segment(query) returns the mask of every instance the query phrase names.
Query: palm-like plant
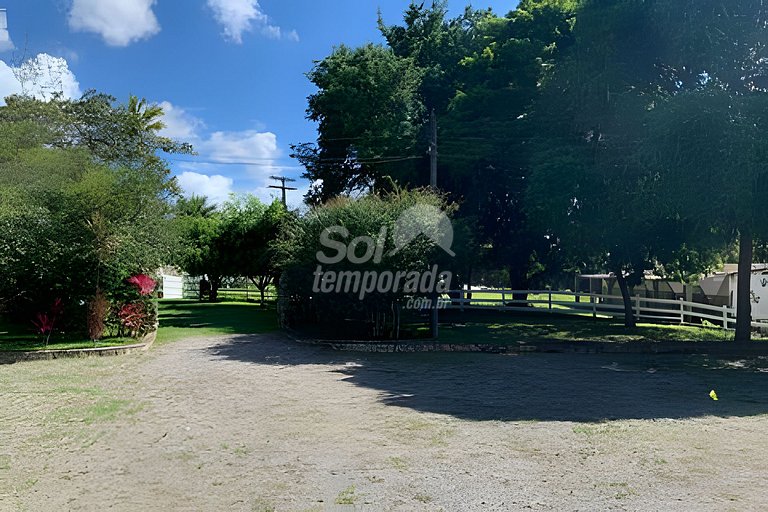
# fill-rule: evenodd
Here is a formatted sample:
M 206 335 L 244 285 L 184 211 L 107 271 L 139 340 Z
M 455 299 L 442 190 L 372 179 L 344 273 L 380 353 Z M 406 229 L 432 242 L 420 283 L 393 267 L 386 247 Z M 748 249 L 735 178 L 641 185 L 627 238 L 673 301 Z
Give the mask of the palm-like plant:
M 210 203 L 206 196 L 191 195 L 193 196 L 178 199 L 176 205 L 176 214 L 181 216 L 207 218 L 211 217 L 217 210 L 216 205 Z

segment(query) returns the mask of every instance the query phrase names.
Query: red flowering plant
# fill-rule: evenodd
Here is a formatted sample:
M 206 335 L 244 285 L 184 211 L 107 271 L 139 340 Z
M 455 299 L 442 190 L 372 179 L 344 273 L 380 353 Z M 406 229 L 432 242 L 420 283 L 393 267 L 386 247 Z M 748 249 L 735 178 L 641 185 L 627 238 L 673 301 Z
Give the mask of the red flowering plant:
M 143 302 L 138 301 L 124 304 L 117 310 L 117 315 L 123 327 L 128 330 L 131 336 L 137 337 L 145 331 L 147 327 L 148 315 L 146 307 Z
M 130 284 L 135 287 L 138 292 L 142 297 L 151 295 L 154 291 L 157 286 L 157 282 L 152 278 L 145 274 L 139 274 L 129 278 L 127 281 Z
M 157 318 L 157 310 L 152 296 L 157 287 L 157 281 L 146 274 L 136 274 L 125 281 L 138 293 L 139 297 L 122 303 L 115 307 L 114 314 L 118 322 L 121 335 L 126 333 L 133 337 L 138 337 L 150 332 Z
M 53 303 L 48 312 L 38 312 L 32 322 L 35 326 L 39 334 L 45 336 L 45 345 L 47 347 L 52 333 L 53 333 L 57 319 L 63 312 L 63 301 L 58 297 Z

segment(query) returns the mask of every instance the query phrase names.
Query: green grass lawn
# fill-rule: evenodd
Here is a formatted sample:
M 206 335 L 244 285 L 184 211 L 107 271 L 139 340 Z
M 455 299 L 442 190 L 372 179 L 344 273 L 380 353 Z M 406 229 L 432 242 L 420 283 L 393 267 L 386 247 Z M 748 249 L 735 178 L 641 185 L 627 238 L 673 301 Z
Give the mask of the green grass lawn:
M 135 344 L 138 340 L 131 338 L 106 338 L 95 343 L 88 340 L 83 340 L 81 336 L 65 334 L 54 332 L 50 339 L 48 346 L 45 345 L 45 338 L 41 335 L 35 334 L 33 327 L 9 323 L 0 318 L 0 351 L 21 351 L 58 350 L 108 347 Z
M 467 306 L 500 306 L 503 299 L 509 304 L 514 298 L 512 294 L 507 292 L 503 297 L 501 293 L 478 291 L 473 291 L 471 302 Z M 552 293 L 551 297 L 552 303 L 552 309 L 573 309 L 569 305 L 555 304 L 555 302 L 574 304 L 576 303 L 576 297 L 571 295 Z M 529 294 L 527 298 L 528 303 L 535 308 L 549 309 L 549 293 L 541 294 Z M 582 297 L 581 300 L 582 307 L 586 310 L 590 307 L 588 298 Z M 571 313 L 576 315 L 591 316 L 591 313 L 585 311 L 585 313 Z M 545 301 L 543 302 L 533 302 L 535 301 Z
M 451 324 L 440 327 L 440 341 L 447 343 L 480 343 L 503 344 L 537 340 L 594 341 L 622 342 L 629 341 L 725 341 L 733 339 L 733 332 L 716 328 L 650 324 L 639 324 L 635 329 L 626 329 L 622 323 L 609 319 L 594 319 L 575 316 L 563 316 L 508 312 L 480 311 L 467 311 L 463 313 L 452 311 L 441 314 L 441 321 Z
M 252 334 L 270 332 L 278 329 L 277 318 L 274 306 L 261 308 L 258 304 L 238 302 L 225 302 L 211 303 L 186 300 L 160 300 L 159 305 L 159 321 L 160 325 L 156 343 L 166 343 L 189 337 L 229 334 Z
M 260 292 L 253 284 L 249 283 L 248 287 L 233 287 L 229 288 L 225 287 L 219 288 L 218 293 L 218 300 L 222 302 L 260 302 L 261 298 Z M 272 304 L 276 302 L 277 296 L 277 292 L 274 286 L 268 286 L 265 292 L 265 303 Z M 185 297 L 192 300 L 198 300 L 198 291 L 187 290 Z
M 629 341 L 725 341 L 733 339 L 733 332 L 717 328 L 648 324 L 639 324 L 635 329 L 625 329 L 622 323 L 611 319 L 519 312 L 485 311 L 476 310 L 461 312 L 453 310 L 441 312 L 440 341 L 446 343 L 474 343 L 511 344 L 523 341 L 547 340 L 624 342 Z M 210 303 L 185 300 L 160 300 L 159 305 L 159 329 L 156 343 L 167 343 L 190 337 L 230 334 L 255 334 L 276 331 L 278 327 L 275 307 L 261 307 L 255 303 L 233 302 Z M 44 348 L 42 337 L 34 335 L 30 329 L 0 323 L 0 350 L 40 350 Z M 48 349 L 67 349 L 115 346 L 136 343 L 136 339 L 106 339 L 97 343 L 64 337 L 60 334 L 53 337 Z M 329 338 L 344 338 L 334 332 Z M 427 332 L 425 324 L 417 326 Z
M 189 337 L 225 334 L 249 334 L 269 332 L 278 329 L 275 307 L 261 307 L 256 303 L 235 302 L 203 303 L 185 300 L 160 300 L 159 305 L 159 328 L 156 343 L 166 343 Z M 13 351 L 58 350 L 121 346 L 137 343 L 138 340 L 131 338 L 106 338 L 95 343 L 91 341 L 83 340 L 81 336 L 67 335 L 55 332 L 46 348 L 43 336 L 35 334 L 32 326 L 16 325 L 0 319 L 0 351 Z
M 490 292 L 474 290 L 472 292 L 472 305 L 487 305 L 497 303 L 502 300 L 502 294 L 497 292 Z M 562 294 L 552 293 L 552 301 L 565 302 L 575 302 L 575 296 Z M 547 301 L 550 294 L 528 294 L 528 300 L 531 301 L 538 300 Z M 511 292 L 505 294 L 504 298 L 508 301 L 513 301 L 513 296 Z M 537 304 L 536 307 L 547 307 L 547 304 Z M 471 292 L 466 291 L 465 294 L 469 294 Z
M 259 302 L 261 296 L 259 290 L 254 286 L 250 286 L 247 288 L 220 288 L 218 291 L 218 299 L 224 301 L 246 301 Z M 270 286 L 265 293 L 265 302 L 274 302 L 276 299 L 276 291 L 274 287 Z

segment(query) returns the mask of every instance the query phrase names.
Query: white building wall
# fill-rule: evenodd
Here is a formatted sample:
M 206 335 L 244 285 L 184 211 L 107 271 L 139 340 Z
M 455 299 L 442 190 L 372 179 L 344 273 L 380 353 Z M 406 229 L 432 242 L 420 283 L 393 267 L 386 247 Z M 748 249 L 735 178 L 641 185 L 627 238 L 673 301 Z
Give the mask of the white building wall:
M 768 273 L 753 273 L 751 277 L 752 320 L 768 320 Z M 737 283 L 738 275 L 733 274 L 728 277 L 731 279 L 731 305 L 735 310 L 737 306 L 736 301 L 738 285 Z
M 162 278 L 163 294 L 163 298 L 170 299 L 183 299 L 183 278 L 179 276 L 175 276 L 163 275 Z

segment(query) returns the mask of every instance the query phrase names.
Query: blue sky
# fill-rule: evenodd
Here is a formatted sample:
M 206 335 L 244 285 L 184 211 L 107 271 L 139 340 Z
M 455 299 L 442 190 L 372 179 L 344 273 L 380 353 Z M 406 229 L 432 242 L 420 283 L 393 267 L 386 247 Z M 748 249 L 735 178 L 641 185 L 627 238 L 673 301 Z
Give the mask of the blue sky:
M 90 88 L 109 93 L 124 101 L 130 93 L 164 105 L 169 135 L 194 143 L 200 156 L 179 158 L 172 166 L 185 190 L 222 200 L 230 192 L 252 192 L 268 200 L 269 174 L 301 175 L 297 163 L 289 158 L 289 144 L 314 140 L 314 126 L 304 119 L 307 96 L 314 90 L 303 74 L 311 68 L 312 62 L 327 55 L 335 44 L 355 45 L 382 41 L 375 24 L 379 6 L 387 23 L 398 23 L 409 0 L 313 0 L 0 0 L 0 7 L 8 10 L 8 34 L 0 33 L 0 95 L 5 96 L 22 90 L 11 69 L 27 57 L 42 70 L 37 82 L 49 86 L 25 86 L 25 91 L 42 96 L 48 89 L 59 88 L 72 97 Z M 516 6 L 515 0 L 484 0 L 475 7 L 490 7 L 503 14 Z M 465 2 L 450 0 L 453 14 L 462 12 Z M 289 195 L 292 205 L 301 203 L 301 191 Z M 300 189 L 307 189 L 308 183 L 299 183 Z

